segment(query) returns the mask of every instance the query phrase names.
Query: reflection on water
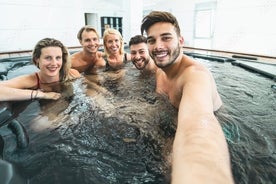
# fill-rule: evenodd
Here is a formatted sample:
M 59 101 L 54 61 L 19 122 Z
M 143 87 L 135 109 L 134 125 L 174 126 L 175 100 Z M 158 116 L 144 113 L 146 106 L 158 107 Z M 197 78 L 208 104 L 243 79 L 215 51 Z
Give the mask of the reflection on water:
M 22 102 L 13 104 L 13 116 L 25 127 L 29 140 L 28 147 L 20 149 L 17 145 L 16 137 L 7 126 L 2 126 L 0 130 L 5 146 L 3 150 L 3 158 L 17 167 L 21 175 L 28 180 L 30 184 L 75 183 L 163 183 L 170 183 L 170 152 L 175 130 L 175 123 L 177 111 L 164 99 L 155 94 L 154 89 L 155 82 L 153 77 L 142 77 L 136 69 L 129 64 L 126 69 L 116 73 L 105 72 L 98 75 L 86 76 L 63 86 L 62 99 L 55 101 L 45 101 Z M 231 156 L 232 168 L 236 183 L 242 184 L 255 183 L 276 183 L 276 179 L 275 128 L 276 93 L 270 86 L 275 82 L 263 77 L 227 63 L 210 62 L 198 59 L 211 70 L 217 82 L 219 91 L 224 102 L 224 106 L 216 115 L 223 128 L 228 143 Z

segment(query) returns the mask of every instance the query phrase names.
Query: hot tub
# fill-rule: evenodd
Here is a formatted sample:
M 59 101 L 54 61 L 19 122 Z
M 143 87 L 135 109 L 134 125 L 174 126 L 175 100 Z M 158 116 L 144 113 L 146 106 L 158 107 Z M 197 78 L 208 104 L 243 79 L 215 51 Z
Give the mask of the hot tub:
M 129 63 L 118 77 L 110 77 L 110 74 L 103 73 L 98 76 L 86 76 L 65 85 L 62 98 L 57 101 L 40 100 L 11 103 L 5 103 L 0 112 L 5 112 L 5 118 L 1 118 L 1 125 L 0 132 L 2 141 L 1 148 L 2 161 L 9 163 L 16 168 L 13 175 L 22 177 L 24 182 L 45 184 L 60 183 L 155 183 L 161 184 L 170 183 L 170 153 L 176 125 L 177 111 L 164 99 L 154 92 L 155 81 L 153 76 L 144 77 Z M 276 156 L 275 152 L 276 106 L 276 90 L 271 87 L 275 84 L 275 80 L 252 70 L 248 70 L 233 64 L 233 58 L 213 59 L 219 57 L 199 57 L 193 53 L 189 55 L 208 67 L 213 74 L 218 86 L 224 105 L 216 114 L 218 119 L 222 126 L 230 150 L 232 169 L 236 183 L 242 184 L 255 183 L 276 183 Z M 28 58 L 12 58 L 11 63 L 0 61 L 0 67 L 4 66 L 7 71 L 1 73 L 2 80 L 27 72 L 35 71 Z M 89 82 L 92 77 L 94 82 Z

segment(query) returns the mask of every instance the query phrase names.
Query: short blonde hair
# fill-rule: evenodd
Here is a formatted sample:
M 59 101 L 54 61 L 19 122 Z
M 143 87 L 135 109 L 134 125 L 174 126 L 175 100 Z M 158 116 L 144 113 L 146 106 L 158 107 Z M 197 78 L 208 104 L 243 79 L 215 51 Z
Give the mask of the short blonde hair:
M 84 31 L 88 32 L 93 31 L 95 34 L 96 32 L 96 34 L 99 40 L 99 35 L 95 28 L 91 27 L 93 26 L 87 25 L 85 26 L 83 26 L 79 31 L 77 35 L 78 40 L 81 41 L 82 39 L 82 34 Z

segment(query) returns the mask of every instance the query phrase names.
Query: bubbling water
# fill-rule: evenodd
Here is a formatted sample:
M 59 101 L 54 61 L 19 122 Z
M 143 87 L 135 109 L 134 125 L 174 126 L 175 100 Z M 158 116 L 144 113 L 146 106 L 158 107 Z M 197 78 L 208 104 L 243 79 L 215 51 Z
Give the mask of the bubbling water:
M 98 76 L 86 76 L 63 86 L 62 98 L 57 101 L 49 101 L 43 100 L 26 103 L 17 103 L 18 110 L 16 119 L 22 123 L 26 129 L 30 140 L 28 147 L 23 150 L 16 147 L 11 135 L 4 137 L 6 144 L 4 153 L 5 159 L 17 165 L 22 175 L 31 183 L 157 183 L 170 183 L 170 167 L 169 158 L 171 149 L 170 145 L 175 129 L 176 110 L 166 100 L 155 94 L 154 89 L 154 77 L 141 77 L 138 71 L 129 66 L 129 70 L 116 74 L 101 73 L 102 78 L 95 83 L 94 78 Z
M 62 85 L 62 98 L 56 101 L 39 100 L 30 102 L 21 102 L 12 104 L 13 118 L 24 126 L 29 138 L 29 145 L 25 148 L 19 148 L 16 141 L 16 137 L 7 126 L 2 126 L 0 130 L 1 135 L 0 146 L 3 159 L 9 161 L 17 168 L 19 173 L 31 184 L 36 183 L 46 184 L 51 183 L 150 183 L 166 184 L 170 182 L 170 154 L 176 126 L 177 110 L 170 105 L 167 100 L 159 96 L 154 92 L 155 86 L 154 76 L 143 76 L 129 63 L 126 67 L 118 72 L 104 72 L 97 75 L 87 75 L 74 81 Z M 224 105 L 216 114 L 226 137 L 231 157 L 231 163 L 235 182 L 240 184 L 255 183 L 276 183 L 275 128 L 276 92 L 273 87 L 274 81 L 232 65 L 230 63 L 212 62 L 206 60 L 196 59 L 210 69 L 216 81 Z M 13 74 L 17 74 L 16 70 L 12 70 Z

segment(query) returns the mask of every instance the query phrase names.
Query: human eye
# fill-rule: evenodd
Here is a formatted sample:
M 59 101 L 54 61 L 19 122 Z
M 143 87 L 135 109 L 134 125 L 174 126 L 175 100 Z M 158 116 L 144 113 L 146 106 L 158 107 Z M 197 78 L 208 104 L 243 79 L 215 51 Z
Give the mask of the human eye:
M 52 57 L 51 56 L 47 56 L 46 55 L 45 60 L 50 61 L 51 61 Z
M 62 60 L 62 57 L 61 56 L 57 56 L 56 59 L 57 60 Z
M 169 41 L 173 38 L 170 36 L 165 36 L 161 38 L 163 39 L 161 40 L 165 41 Z
M 90 39 L 86 39 L 83 41 L 87 42 L 90 42 Z
M 140 49 L 139 54 L 143 54 L 147 51 L 144 50 L 141 50 Z
M 147 44 L 154 44 L 155 42 L 156 41 L 152 38 L 148 38 L 147 40 Z
M 135 55 L 136 53 L 136 51 L 131 51 L 130 53 L 131 55 Z

